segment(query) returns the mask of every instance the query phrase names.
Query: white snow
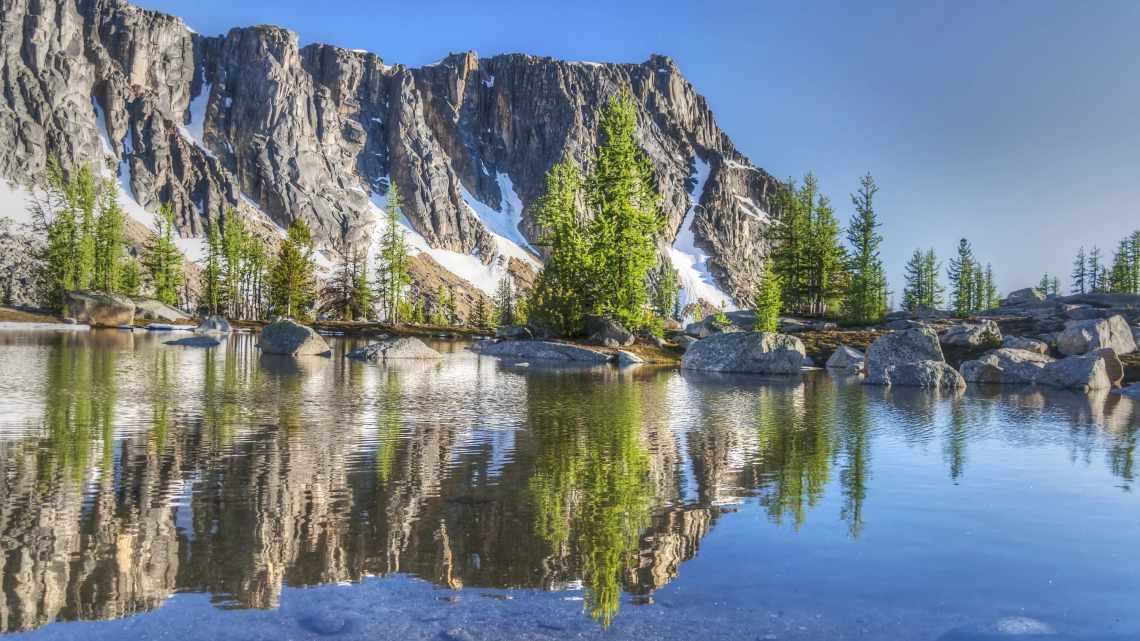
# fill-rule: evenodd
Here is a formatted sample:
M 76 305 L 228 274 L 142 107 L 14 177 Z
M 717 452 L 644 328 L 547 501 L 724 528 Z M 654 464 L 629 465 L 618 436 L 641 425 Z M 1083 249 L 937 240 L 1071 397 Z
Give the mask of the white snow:
M 208 83 L 203 83 L 200 93 L 189 104 L 190 120 L 188 124 L 180 126 L 179 130 L 183 136 L 200 148 L 210 157 L 214 157 L 213 153 L 207 148 L 204 142 L 204 128 L 206 113 L 212 86 Z
M 225 108 L 229 109 L 232 105 L 233 101 L 233 97 L 226 95 L 223 100 Z
M 369 53 L 366 49 L 356 48 L 350 50 L 352 51 L 352 52 L 361 54 L 365 54 Z
M 733 169 L 749 171 L 758 171 L 758 169 L 754 167 L 744 164 L 734 160 L 729 159 L 724 161 L 724 166 Z
M 494 209 L 477 199 L 465 189 L 461 187 L 461 194 L 468 207 L 491 233 L 495 236 L 496 244 L 500 253 L 518 258 L 529 263 L 537 270 L 540 266 L 535 257 L 539 254 L 529 243 L 518 228 L 522 218 L 523 205 L 514 188 L 511 180 L 506 173 L 500 172 L 495 176 L 502 196 L 500 210 Z
M 769 222 L 769 218 L 766 212 L 761 209 L 754 201 L 747 197 L 737 194 L 733 194 L 738 205 L 745 214 L 765 223 Z
M 589 66 L 594 67 L 599 67 L 603 66 L 603 63 L 591 61 L 572 61 L 571 64 L 577 64 Z
M 0 219 L 10 219 L 16 225 L 31 225 L 33 221 L 32 212 L 28 209 L 34 199 L 30 192 L 15 183 L 11 183 L 6 179 L 0 177 Z M 14 226 L 11 231 L 18 231 Z
M 714 305 L 722 306 L 727 310 L 736 309 L 731 297 L 720 289 L 708 268 L 708 257 L 696 244 L 692 226 L 698 205 L 701 199 L 710 170 L 709 164 L 697 156 L 695 160 L 696 170 L 696 184 L 691 196 L 692 203 L 686 214 L 674 243 L 669 252 L 671 261 L 678 273 L 681 290 L 679 297 L 682 307 L 702 299 Z
M 489 78 L 482 80 L 485 87 L 492 88 L 495 82 L 495 78 L 494 74 L 488 74 Z

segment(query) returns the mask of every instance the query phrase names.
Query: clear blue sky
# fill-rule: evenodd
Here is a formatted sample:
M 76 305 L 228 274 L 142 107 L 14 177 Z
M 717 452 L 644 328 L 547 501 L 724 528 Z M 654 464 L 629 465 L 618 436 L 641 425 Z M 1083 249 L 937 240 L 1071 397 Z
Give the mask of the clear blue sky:
M 137 0 L 138 4 L 180 15 L 201 34 L 218 34 L 233 26 L 270 23 L 297 30 L 303 43 L 322 42 L 374 51 L 388 62 L 418 67 L 451 52 L 473 49 L 483 56 L 516 51 L 576 60 L 641 62 L 654 52 L 668 54 L 711 105 L 721 125 L 751 160 L 780 178 L 815 171 L 845 223 L 851 212 L 848 196 L 862 173 L 872 171 L 881 186 L 879 210 L 886 239 L 883 255 L 895 290 L 901 292 L 903 263 L 916 246 L 932 246 L 947 259 L 961 235 L 972 239 L 977 256 L 993 263 L 1003 293 L 1036 282 L 1044 271 L 1060 274 L 1064 284 L 1077 247 L 1098 244 L 1108 255 L 1120 237 L 1140 224 L 1140 2 L 783 2 L 573 2 L 313 2 L 305 0 Z

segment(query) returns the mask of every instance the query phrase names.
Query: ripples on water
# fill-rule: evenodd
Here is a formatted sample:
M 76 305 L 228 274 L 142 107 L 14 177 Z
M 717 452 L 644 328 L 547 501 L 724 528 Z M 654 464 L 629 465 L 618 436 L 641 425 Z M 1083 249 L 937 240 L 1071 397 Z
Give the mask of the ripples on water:
M 5 332 L 0 341 L 0 632 L 33 630 L 54 621 L 135 618 L 136 628 L 46 626 L 38 632 L 60 638 L 147 637 L 149 627 L 183 626 L 179 638 L 333 635 L 356 638 L 467 636 L 493 638 L 577 635 L 650 637 L 952 639 L 955 627 L 1003 616 L 1032 616 L 1073 634 L 1134 632 L 1140 592 L 1140 503 L 1133 492 L 1138 415 L 1133 402 L 1113 396 L 995 389 L 950 398 L 916 390 L 883 390 L 813 372 L 797 379 L 704 375 L 659 368 L 573 370 L 518 366 L 474 355 L 455 342 L 439 344 L 444 360 L 368 365 L 342 359 L 354 341 L 335 340 L 333 359 L 262 356 L 250 336 L 236 335 L 214 351 L 165 347 L 155 335 L 102 331 L 78 334 Z M 340 615 L 307 611 L 303 595 L 340 604 Z M 496 598 L 473 606 L 444 606 L 488 590 Z M 170 600 L 177 592 L 207 595 L 205 610 L 190 595 Z M 450 607 L 439 619 L 412 613 Z M 268 608 L 264 615 L 226 613 Z

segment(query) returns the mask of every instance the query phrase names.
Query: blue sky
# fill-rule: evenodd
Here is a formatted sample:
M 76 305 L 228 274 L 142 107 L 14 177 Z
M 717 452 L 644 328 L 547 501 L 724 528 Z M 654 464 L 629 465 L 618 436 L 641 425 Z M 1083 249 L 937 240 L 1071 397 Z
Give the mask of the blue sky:
M 993 263 L 1002 292 L 1035 283 L 1044 271 L 1067 277 L 1077 247 L 1097 244 L 1109 255 L 1117 240 L 1140 223 L 1140 2 L 762 2 L 433 2 L 313 2 L 301 0 L 136 0 L 140 5 L 181 15 L 197 31 L 214 35 L 234 26 L 269 23 L 295 29 L 303 42 L 323 42 L 373 51 L 390 63 L 427 64 L 455 51 L 473 49 L 484 56 L 507 52 L 523 52 L 577 60 L 641 62 L 654 52 L 670 55 L 699 92 L 707 97 L 721 125 L 751 160 L 780 178 L 815 171 L 845 223 L 851 212 L 849 197 L 860 175 L 871 170 L 881 186 L 878 207 L 886 239 L 883 256 L 895 290 L 901 293 L 903 264 L 913 248 L 932 246 L 946 259 L 962 235 L 970 238 L 980 259 Z

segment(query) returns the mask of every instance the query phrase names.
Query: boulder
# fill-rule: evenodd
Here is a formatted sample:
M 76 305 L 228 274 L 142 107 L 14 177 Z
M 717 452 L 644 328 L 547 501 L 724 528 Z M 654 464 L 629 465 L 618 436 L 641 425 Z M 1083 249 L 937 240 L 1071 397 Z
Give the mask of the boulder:
M 1113 393 L 1128 397 L 1134 399 L 1140 400 L 1140 383 L 1133 383 L 1133 384 L 1122 388 L 1118 390 L 1114 390 Z
M 709 371 L 772 374 L 794 374 L 799 372 L 804 364 L 805 352 L 803 344 L 798 338 L 782 334 L 766 332 L 730 332 L 709 337 L 698 341 L 689 347 L 682 358 L 681 367 L 685 369 Z
M 864 366 L 865 355 L 860 351 L 845 345 L 840 345 L 826 362 L 826 367 L 830 369 L 859 370 Z
M 645 363 L 645 361 L 634 353 L 624 350 L 618 350 L 616 357 L 616 363 L 622 367 Z
M 170 323 L 186 322 L 192 318 L 189 315 L 156 299 L 137 297 L 132 300 L 136 308 L 136 316 L 142 319 L 146 320 Z
M 495 338 L 513 340 L 531 340 L 533 335 L 530 329 L 523 325 L 505 325 L 495 329 Z
M 1118 355 L 1128 354 L 1136 350 L 1136 344 L 1131 328 L 1122 316 L 1115 315 L 1106 319 L 1075 320 L 1067 322 L 1064 330 L 1057 336 L 1057 347 L 1060 352 L 1068 356 L 1085 354 L 1103 348 L 1113 349 Z
M 865 358 L 868 384 L 890 384 L 885 376 L 886 370 L 892 366 L 923 361 L 945 362 L 937 335 L 931 328 L 919 327 L 891 333 L 878 338 L 869 348 Z
M 978 348 L 985 347 L 996 347 L 1002 344 L 1002 333 L 996 323 L 990 319 L 975 323 L 963 323 L 952 326 L 942 332 L 939 336 L 940 344 L 962 347 Z
M 135 304 L 128 296 L 85 290 L 79 291 L 70 291 L 66 293 L 64 316 L 74 318 L 77 322 L 97 326 L 114 327 L 133 324 L 135 312 Z
M 1037 383 L 1046 386 L 1084 391 L 1109 389 L 1112 385 L 1104 357 L 1100 352 L 1093 352 L 1085 355 L 1073 356 L 1056 361 L 1045 366 L 1037 377 Z
M 295 356 L 314 355 L 331 356 L 332 351 L 326 341 L 313 329 L 298 323 L 290 319 L 279 319 L 261 329 L 258 347 L 265 353 Z
M 424 344 L 420 339 L 412 337 L 397 337 L 395 338 L 388 338 L 351 351 L 346 356 L 347 358 L 374 362 L 393 359 L 434 359 L 443 358 L 440 353 Z
M 599 351 L 571 344 L 545 341 L 500 340 L 502 341 L 479 341 L 472 346 L 473 350 L 485 355 L 517 360 L 557 362 L 600 365 L 609 362 L 610 355 Z
M 613 348 L 631 346 L 635 340 L 635 336 L 618 322 L 604 317 L 591 315 L 586 317 L 584 324 L 584 329 L 589 342 Z
M 1140 327 L 1136 326 L 1132 326 L 1131 329 L 1134 341 L 1140 346 Z
M 900 363 L 887 368 L 883 376 L 886 385 L 895 386 L 915 387 L 948 391 L 955 391 L 965 387 L 966 383 L 961 374 L 944 361 L 928 360 L 921 361 Z
M 196 335 L 180 339 L 165 342 L 164 345 L 177 346 L 209 348 L 220 346 L 221 341 L 212 336 L 200 335 Z
M 1024 288 L 1012 292 L 1004 299 L 1000 303 L 1002 307 L 1038 303 L 1046 300 L 1046 295 L 1040 290 L 1036 288 Z
M 194 331 L 198 334 L 228 334 L 232 332 L 232 328 L 224 316 L 218 315 L 213 315 L 203 319 L 199 325 Z
M 1002 347 L 1010 349 L 1015 349 L 1033 352 L 1040 354 L 1048 354 L 1049 350 L 1049 345 L 1044 341 L 1026 337 L 1012 336 L 1005 336 L 1002 341 Z
M 682 335 L 677 338 L 676 341 L 679 347 L 682 351 L 686 351 L 694 344 L 699 340 L 689 335 Z
M 715 315 L 709 315 L 701 321 L 688 324 L 684 331 L 688 335 L 698 339 L 703 339 L 718 334 L 744 331 L 730 320 L 727 324 L 717 323 Z
M 1014 384 L 1034 384 L 1046 365 L 1055 361 L 1050 357 L 1035 351 L 1011 348 L 1000 348 L 989 352 L 978 359 L 964 362 L 961 366 L 961 373 L 965 381 L 975 383 Z

